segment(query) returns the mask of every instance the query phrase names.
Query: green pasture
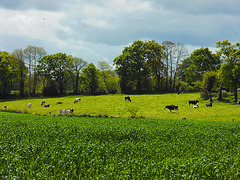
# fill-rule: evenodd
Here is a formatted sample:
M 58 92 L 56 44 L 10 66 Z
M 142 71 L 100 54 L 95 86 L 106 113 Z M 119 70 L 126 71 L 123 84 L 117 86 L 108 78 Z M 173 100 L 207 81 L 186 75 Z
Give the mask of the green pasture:
M 215 101 L 214 100 L 213 107 L 205 107 L 205 105 L 210 102 L 200 98 L 200 93 L 185 93 L 178 95 L 176 92 L 171 94 L 142 95 L 130 95 L 132 102 L 125 102 L 124 99 L 125 95 L 120 94 L 110 95 L 88 96 L 71 96 L 51 98 L 43 98 L 23 99 L 0 101 L 0 110 L 4 111 L 4 105 L 7 105 L 7 111 L 35 114 L 46 115 L 56 115 L 60 115 L 60 109 L 74 109 L 73 115 L 77 115 L 111 117 L 117 117 L 128 118 L 133 117 L 142 118 L 165 119 L 180 119 L 185 118 L 188 120 L 199 120 L 222 121 L 240 121 L 240 106 L 233 103 L 226 103 Z M 188 100 L 199 100 L 199 108 L 195 109 L 188 105 Z M 179 111 L 170 112 L 168 109 L 163 109 L 167 105 L 179 105 Z M 49 108 L 41 107 L 42 100 L 46 100 L 46 104 L 50 104 Z M 83 100 L 79 103 L 74 104 L 74 100 L 79 97 Z M 32 108 L 28 109 L 28 103 L 32 103 Z
M 42 116 L 35 115 L 0 112 L 0 179 L 115 179 L 220 179 L 240 179 L 240 122 L 185 121 L 179 120 L 141 119 L 113 118 Z

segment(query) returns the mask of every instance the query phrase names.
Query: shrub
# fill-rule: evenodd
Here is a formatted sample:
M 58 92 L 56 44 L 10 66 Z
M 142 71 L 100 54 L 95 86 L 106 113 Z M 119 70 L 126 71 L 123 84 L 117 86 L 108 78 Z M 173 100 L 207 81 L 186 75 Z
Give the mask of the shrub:
M 43 96 L 52 96 L 57 95 L 57 88 L 55 83 L 48 83 L 46 87 L 43 88 Z
M 129 113 L 130 111 L 131 117 L 131 118 L 135 118 L 139 110 L 139 108 L 135 105 L 134 104 L 130 104 L 130 102 L 125 102 L 128 103 L 128 106 L 126 106 L 126 109 Z

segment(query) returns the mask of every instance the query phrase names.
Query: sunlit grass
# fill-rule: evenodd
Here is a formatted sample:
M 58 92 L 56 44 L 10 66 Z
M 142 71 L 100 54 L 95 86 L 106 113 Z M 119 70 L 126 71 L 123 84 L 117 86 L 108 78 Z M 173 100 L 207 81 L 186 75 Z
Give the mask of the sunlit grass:
M 239 157 L 240 141 L 240 126 L 239 122 L 226 122 L 167 120 L 151 119 L 104 118 L 41 116 L 0 112 L 0 179 L 240 179 L 240 161 Z
M 74 109 L 74 115 L 88 115 L 97 116 L 120 117 L 127 118 L 134 117 L 130 110 L 136 111 L 136 117 L 152 118 L 157 119 L 180 119 L 185 118 L 188 120 L 200 120 L 223 121 L 240 121 L 240 106 L 230 103 L 226 103 L 215 101 L 214 100 L 213 107 L 204 107 L 209 101 L 201 99 L 199 93 L 184 93 L 179 95 L 175 93 L 170 94 L 142 95 L 130 95 L 132 102 L 124 102 L 124 95 L 120 94 L 112 95 L 88 96 L 71 96 L 52 98 L 38 98 L 17 100 L 0 102 L 0 110 L 4 110 L 4 105 L 7 105 L 7 111 L 13 111 L 25 113 L 48 115 L 58 115 L 60 114 L 60 109 Z M 191 104 L 190 108 L 187 101 L 192 100 L 196 100 L 200 100 L 198 109 L 193 109 Z M 179 111 L 170 112 L 168 109 L 163 109 L 167 105 L 179 105 Z M 40 107 L 42 100 L 46 100 L 46 104 L 50 104 L 49 108 Z M 74 104 L 74 99 L 78 97 L 82 99 L 80 103 Z M 32 103 L 32 107 L 30 110 L 27 105 L 30 101 Z

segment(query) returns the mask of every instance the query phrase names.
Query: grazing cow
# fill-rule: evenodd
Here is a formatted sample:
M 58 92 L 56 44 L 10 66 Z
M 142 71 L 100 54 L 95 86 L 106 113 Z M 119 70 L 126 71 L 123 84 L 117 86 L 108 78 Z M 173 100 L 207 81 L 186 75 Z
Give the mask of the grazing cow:
M 192 107 L 195 108 L 199 108 L 198 104 L 196 104 Z
M 126 96 L 125 99 L 125 101 L 130 101 L 131 103 L 131 100 L 129 96 Z
M 60 114 L 71 113 L 73 113 L 73 109 L 62 109 L 64 110 L 60 110 Z
M 194 105 L 198 103 L 200 101 L 196 100 L 192 100 L 194 101 L 189 101 L 189 107 L 191 103 L 192 104 Z
M 5 111 L 7 108 L 7 106 L 5 104 L 4 107 Z
M 31 105 L 33 104 L 29 103 L 28 104 L 29 109 L 33 106 Z
M 174 110 L 178 111 L 178 105 L 172 105 L 168 106 L 165 106 L 164 109 L 169 109 L 171 113 L 172 110 Z
M 184 116 L 182 119 L 183 120 L 187 120 Z
M 76 98 L 74 102 L 75 105 L 76 102 L 80 102 L 81 100 L 81 98 Z
M 42 101 L 41 106 L 45 105 L 45 101 Z
M 44 107 L 49 107 L 51 105 L 48 104 L 46 105 L 42 106 Z
M 212 107 L 212 103 L 211 102 L 208 104 L 206 104 L 206 107 Z

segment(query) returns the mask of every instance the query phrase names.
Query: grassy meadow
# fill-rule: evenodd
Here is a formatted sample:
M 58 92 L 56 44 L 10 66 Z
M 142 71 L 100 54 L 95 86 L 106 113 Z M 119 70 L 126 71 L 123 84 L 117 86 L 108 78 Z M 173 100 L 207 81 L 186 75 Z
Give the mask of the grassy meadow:
M 240 106 L 232 103 L 226 103 L 215 101 L 214 100 L 213 107 L 204 107 L 209 101 L 201 99 L 199 93 L 185 93 L 178 95 L 177 93 L 170 94 L 144 95 L 130 95 L 132 102 L 125 102 L 124 99 L 125 95 L 120 94 L 112 95 L 88 96 L 71 96 L 51 98 L 43 98 L 23 99 L 0 101 L 0 110 L 4 111 L 4 105 L 7 105 L 7 111 L 26 113 L 41 115 L 51 115 L 60 115 L 60 109 L 74 109 L 73 115 L 112 117 L 128 118 L 132 117 L 158 119 L 180 119 L 185 118 L 189 120 L 232 121 L 240 121 Z M 167 105 L 179 105 L 179 112 L 171 112 L 167 109 L 163 109 Z M 193 109 L 191 104 L 189 108 L 188 101 L 191 100 L 199 100 L 199 109 Z M 46 104 L 50 104 L 49 108 L 40 107 L 42 100 L 46 100 Z M 74 99 L 78 97 L 82 99 L 80 103 L 74 104 Z M 27 105 L 31 102 L 33 107 L 30 110 Z
M 52 116 L 41 116 L 37 115 L 0 112 L 0 179 L 240 179 L 240 122 L 207 121 L 144 119 L 112 118 L 80 117 Z M 165 112 L 159 107 L 160 113 L 171 113 Z
M 77 96 L 71 96 L 51 98 L 37 98 L 0 101 L 0 156 L 0 179 L 240 179 L 240 106 L 230 103 L 214 101 L 213 107 L 204 107 L 209 102 L 200 98 L 199 93 L 185 93 L 179 95 L 175 94 L 141 95 L 130 95 L 132 102 L 124 102 L 125 95 Z M 75 109 L 73 115 L 60 116 L 60 110 L 69 108 Z M 179 106 L 179 112 L 171 112 L 163 107 L 174 104 Z M 199 108 L 195 109 L 188 105 L 188 100 L 199 100 Z M 51 107 L 45 108 L 40 105 L 43 99 Z M 82 98 L 80 103 L 73 104 L 76 97 Z M 28 109 L 28 103 L 32 103 L 32 108 Z M 137 118 L 129 118 L 134 115 Z M 4 105 L 8 106 L 6 111 Z M 183 121 L 183 117 L 187 119 Z

